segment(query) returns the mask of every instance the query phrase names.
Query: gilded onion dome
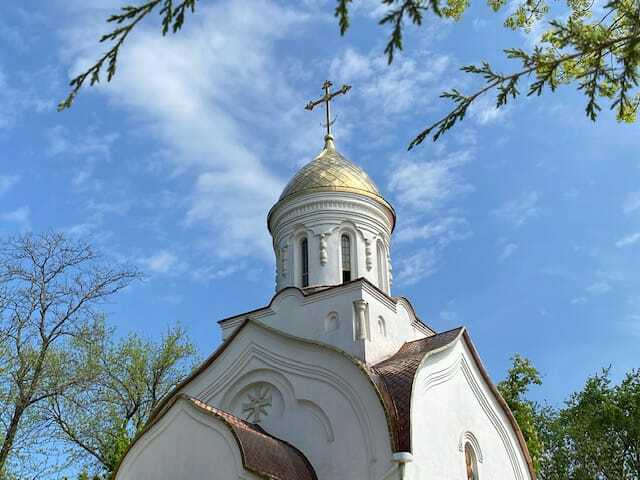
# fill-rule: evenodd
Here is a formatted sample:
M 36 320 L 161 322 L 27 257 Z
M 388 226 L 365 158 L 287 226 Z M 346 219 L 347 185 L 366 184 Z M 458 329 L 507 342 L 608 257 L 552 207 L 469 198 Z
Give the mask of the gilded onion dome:
M 382 204 L 394 214 L 393 207 L 383 198 L 374 182 L 363 169 L 348 160 L 337 151 L 332 136 L 327 136 L 325 140 L 325 147 L 316 158 L 301 168 L 287 184 L 279 198 L 278 203 L 290 198 L 305 194 L 320 192 L 346 192 L 359 194 L 370 198 Z

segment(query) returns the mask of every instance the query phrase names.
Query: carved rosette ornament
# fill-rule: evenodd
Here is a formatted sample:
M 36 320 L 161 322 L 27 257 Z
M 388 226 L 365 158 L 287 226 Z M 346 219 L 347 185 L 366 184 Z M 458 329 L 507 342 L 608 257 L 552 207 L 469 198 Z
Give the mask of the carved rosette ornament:
M 328 260 L 327 248 L 326 233 L 322 233 L 324 234 L 320 234 L 320 243 L 319 241 L 320 249 L 320 262 L 322 266 L 326 265 L 326 264 Z
M 245 415 L 245 420 L 255 423 L 259 423 L 262 415 L 268 415 L 268 407 L 271 407 L 272 403 L 271 385 L 259 385 L 247 393 L 247 401 L 242 404 L 242 411 Z

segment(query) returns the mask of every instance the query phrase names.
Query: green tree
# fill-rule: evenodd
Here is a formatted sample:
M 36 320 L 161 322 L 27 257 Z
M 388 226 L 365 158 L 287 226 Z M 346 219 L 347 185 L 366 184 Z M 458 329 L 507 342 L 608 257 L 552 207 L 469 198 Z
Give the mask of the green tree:
M 543 452 L 543 445 L 538 433 L 536 418 L 536 405 L 525 397 L 531 385 L 541 385 L 541 379 L 538 372 L 528 359 L 516 354 L 512 359 L 513 363 L 507 374 L 506 378 L 497 384 L 497 388 L 511 410 L 523 434 L 536 471 L 538 470 L 540 458 Z
M 605 369 L 602 373 L 588 378 L 582 390 L 571 395 L 564 408 L 550 414 L 541 424 L 545 430 L 543 434 L 548 443 L 541 465 L 541 477 L 546 480 L 569 479 L 637 480 L 640 476 L 640 370 L 633 370 L 628 373 L 619 385 L 613 385 L 609 376 L 609 370 Z
M 98 306 L 141 276 L 136 269 L 105 260 L 87 243 L 69 239 L 59 233 L 46 233 L 39 235 L 28 234 L 2 239 L 0 245 L 0 478 L 19 476 L 20 471 L 29 471 L 29 478 L 36 478 L 46 467 L 46 448 L 52 444 L 41 440 L 50 434 L 50 426 L 43 415 L 43 407 L 50 401 L 74 389 L 80 389 L 91 384 L 97 373 L 96 350 L 104 334 L 104 326 L 97 312 Z M 37 462 L 29 463 L 37 454 L 41 455 Z
M 59 429 L 58 439 L 67 444 L 76 453 L 75 460 L 94 472 L 107 477 L 114 471 L 133 438 L 144 428 L 152 411 L 156 408 L 160 400 L 169 392 L 189 373 L 195 362 L 195 347 L 189 340 L 184 330 L 178 326 L 169 329 L 158 342 L 152 341 L 133 334 L 118 342 L 113 340 L 113 335 L 105 337 L 98 360 L 99 373 L 89 387 L 67 390 L 65 394 L 51 399 L 48 410 L 48 416 Z
M 546 90 L 553 92 L 560 86 L 571 84 L 584 93 L 586 100 L 585 112 L 588 117 L 595 121 L 601 109 L 601 102 L 608 102 L 620 122 L 635 122 L 640 101 L 638 83 L 640 79 L 640 3 L 636 0 L 611 0 L 603 6 L 589 0 L 567 0 L 565 8 L 556 19 L 552 19 L 536 44 L 528 52 L 518 47 L 504 50 L 505 57 L 517 65 L 511 72 L 498 72 L 487 62 L 464 66 L 460 69 L 480 79 L 480 86 L 467 93 L 454 89 L 442 93 L 441 97 L 452 102 L 451 111 L 422 130 L 410 143 L 409 150 L 431 136 L 435 140 L 463 119 L 471 105 L 481 97 L 494 92 L 496 107 L 502 107 L 522 94 L 539 96 Z M 85 71 L 72 79 L 70 94 L 59 105 L 60 111 L 69 108 L 85 82 L 93 85 L 100 81 L 100 75 L 105 69 L 108 82 L 115 76 L 120 49 L 134 28 L 154 10 L 160 14 L 162 35 L 182 29 L 186 12 L 194 12 L 198 0 L 147 0 L 135 5 L 123 6 L 120 12 L 109 17 L 107 21 L 117 26 L 99 40 L 112 44 L 108 51 Z M 470 5 L 470 0 L 379 0 L 387 11 L 378 22 L 391 30 L 384 52 L 390 64 L 404 45 L 404 31 L 408 22 L 418 27 L 428 20 L 447 19 L 459 20 Z M 497 13 L 507 7 L 513 10 L 504 23 L 506 29 L 529 31 L 550 16 L 550 8 L 546 0 L 518 0 L 514 3 L 503 0 L 487 0 L 488 7 Z M 338 0 L 334 12 L 338 20 L 340 33 L 344 35 L 350 27 L 350 6 L 353 0 Z

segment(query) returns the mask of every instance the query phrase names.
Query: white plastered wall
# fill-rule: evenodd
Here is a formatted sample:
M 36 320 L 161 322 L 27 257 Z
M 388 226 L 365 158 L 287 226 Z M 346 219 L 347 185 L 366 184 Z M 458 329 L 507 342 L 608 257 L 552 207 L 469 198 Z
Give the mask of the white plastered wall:
M 239 447 L 233 435 L 224 422 L 191 406 L 187 400 L 178 400 L 159 421 L 136 442 L 125 458 L 118 472 L 116 480 L 166 480 L 189 479 L 228 480 L 238 479 L 247 480 L 256 480 L 260 478 L 244 469 Z
M 406 300 L 389 298 L 364 281 L 358 281 L 305 296 L 299 289 L 287 289 L 277 294 L 269 307 L 244 315 L 237 316 L 223 323 L 223 337 L 227 338 L 241 323 L 248 316 L 279 330 L 295 336 L 325 343 L 349 353 L 371 365 L 391 356 L 406 342 L 421 338 L 431 333 L 426 329 L 418 329 L 413 311 Z M 364 302 L 365 312 L 363 326 L 357 327 L 359 320 L 356 306 L 358 302 Z
M 333 350 L 284 336 L 254 322 L 249 322 L 212 365 L 184 388 L 183 392 L 243 418 L 248 414 L 244 409 L 252 395 L 268 390 L 269 400 L 265 413 L 261 414 L 260 425 L 273 435 L 289 442 L 303 452 L 313 466 L 320 480 L 351 479 L 380 479 L 392 469 L 390 440 L 383 407 L 367 375 L 343 354 Z
M 463 336 L 454 345 L 447 349 L 426 358 L 417 372 L 413 387 L 412 406 L 412 442 L 414 461 L 407 466 L 407 480 L 456 479 L 466 479 L 464 449 L 465 442 L 471 442 L 478 458 L 479 480 L 529 480 L 530 476 L 524 455 L 520 448 L 515 432 L 502 408 L 484 380 L 469 350 Z

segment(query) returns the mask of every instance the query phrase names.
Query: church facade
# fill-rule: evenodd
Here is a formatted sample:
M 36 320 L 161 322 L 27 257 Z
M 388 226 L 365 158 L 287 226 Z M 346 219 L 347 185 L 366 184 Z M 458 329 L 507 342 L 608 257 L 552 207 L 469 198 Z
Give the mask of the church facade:
M 276 293 L 267 306 L 219 321 L 224 343 L 159 405 L 145 430 L 134 440 L 116 472 L 117 480 L 236 479 L 316 480 L 527 480 L 536 478 L 524 439 L 509 409 L 490 380 L 464 327 L 438 333 L 420 320 L 408 299 L 391 296 L 392 276 L 390 245 L 396 214 L 364 171 L 338 153 L 329 131 L 322 152 L 293 177 L 267 216 L 276 259 Z

